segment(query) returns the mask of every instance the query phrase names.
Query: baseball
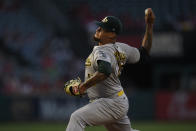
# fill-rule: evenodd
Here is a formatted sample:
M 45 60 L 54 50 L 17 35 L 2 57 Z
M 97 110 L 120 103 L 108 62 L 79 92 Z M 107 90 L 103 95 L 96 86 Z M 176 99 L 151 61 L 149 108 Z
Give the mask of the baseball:
M 149 14 L 148 13 L 148 9 L 145 9 L 145 15 Z

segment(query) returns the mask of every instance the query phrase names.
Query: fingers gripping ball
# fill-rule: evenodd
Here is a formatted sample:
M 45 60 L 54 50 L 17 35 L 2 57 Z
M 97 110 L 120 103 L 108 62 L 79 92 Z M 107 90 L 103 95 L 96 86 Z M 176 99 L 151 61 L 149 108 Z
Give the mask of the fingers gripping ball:
M 155 15 L 152 9 L 151 8 L 147 8 L 145 11 L 145 20 L 147 24 L 153 24 L 155 19 Z
M 69 81 L 65 83 L 64 88 L 65 93 L 72 96 L 81 96 L 80 92 L 79 91 L 79 86 L 81 83 L 81 79 L 78 77 L 79 78 L 75 79 Z

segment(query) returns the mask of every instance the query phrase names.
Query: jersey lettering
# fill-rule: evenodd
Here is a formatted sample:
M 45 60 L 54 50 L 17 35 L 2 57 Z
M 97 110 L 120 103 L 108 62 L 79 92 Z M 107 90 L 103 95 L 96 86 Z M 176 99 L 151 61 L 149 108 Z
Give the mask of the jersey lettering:
M 90 58 L 87 58 L 85 64 L 85 66 L 91 66 L 91 63 Z
M 92 74 L 88 74 L 88 79 L 92 77 L 94 75 Z

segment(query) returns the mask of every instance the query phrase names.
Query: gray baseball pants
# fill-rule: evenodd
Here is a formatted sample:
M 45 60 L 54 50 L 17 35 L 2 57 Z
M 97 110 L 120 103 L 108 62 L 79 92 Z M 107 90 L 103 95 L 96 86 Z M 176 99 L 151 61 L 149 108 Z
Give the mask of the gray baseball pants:
M 129 106 L 128 100 L 125 94 L 123 95 L 115 98 L 109 99 L 111 98 L 101 98 L 94 101 L 80 108 L 71 114 L 70 120 L 69 122 L 66 131 L 84 131 L 85 127 L 87 126 L 91 126 L 104 125 L 107 130 L 110 131 L 131 131 L 131 127 L 129 119 L 127 115 L 128 110 Z

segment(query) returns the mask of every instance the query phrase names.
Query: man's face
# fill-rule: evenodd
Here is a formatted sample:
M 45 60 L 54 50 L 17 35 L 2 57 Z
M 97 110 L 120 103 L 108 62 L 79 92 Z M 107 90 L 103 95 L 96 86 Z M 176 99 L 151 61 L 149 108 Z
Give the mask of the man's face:
M 115 32 L 114 34 L 114 32 L 109 32 L 100 27 L 99 26 L 96 30 L 94 37 L 94 40 L 98 42 L 104 42 L 106 39 L 114 37 Z

